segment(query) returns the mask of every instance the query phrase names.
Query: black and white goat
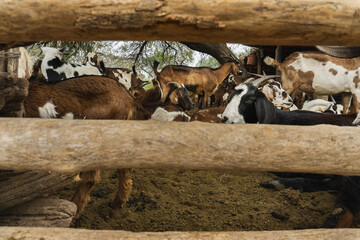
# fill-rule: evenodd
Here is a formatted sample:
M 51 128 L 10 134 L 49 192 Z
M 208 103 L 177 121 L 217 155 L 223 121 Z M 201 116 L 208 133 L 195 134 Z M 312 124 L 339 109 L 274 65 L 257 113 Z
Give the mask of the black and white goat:
M 99 68 L 95 66 L 89 65 L 91 64 L 82 65 L 68 64 L 62 60 L 63 54 L 61 50 L 55 48 L 49 47 L 43 47 L 42 50 L 44 57 L 41 64 L 41 70 L 47 82 L 52 83 L 59 82 L 70 78 L 88 75 L 102 76 L 103 74 Z
M 257 87 L 260 83 L 254 82 L 255 85 L 248 83 L 241 84 L 236 87 L 231 99 L 222 116 L 222 122 L 227 123 L 258 123 L 271 124 L 294 125 L 306 125 L 329 124 L 341 126 L 353 126 L 353 122 L 357 115 L 339 115 L 313 112 L 301 110 L 291 111 L 283 111 L 276 108 Z M 336 176 L 327 176 L 320 179 L 298 178 L 278 178 L 262 184 L 263 186 L 277 188 L 292 187 L 295 189 L 301 189 L 305 191 L 328 190 L 339 190 L 340 194 L 337 200 L 335 209 L 323 224 L 323 227 L 329 228 L 338 227 L 349 227 L 354 219 L 360 212 L 360 177 Z
M 257 87 L 260 82 L 254 82 L 253 84 L 249 83 L 244 83 L 236 86 L 229 103 L 222 116 L 222 122 L 227 123 L 258 123 L 271 124 L 294 125 L 306 125 L 329 124 L 343 126 L 352 126 L 352 123 L 356 117 L 355 115 L 337 115 L 300 110 L 292 111 L 284 111 L 276 108 Z

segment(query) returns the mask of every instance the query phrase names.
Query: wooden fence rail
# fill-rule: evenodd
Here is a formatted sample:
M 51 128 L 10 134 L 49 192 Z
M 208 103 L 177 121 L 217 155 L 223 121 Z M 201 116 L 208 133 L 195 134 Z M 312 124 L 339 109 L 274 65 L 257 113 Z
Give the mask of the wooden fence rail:
M 270 239 L 285 240 L 291 239 L 296 240 L 304 239 L 309 240 L 349 239 L 360 239 L 360 229 L 319 229 L 307 230 L 285 231 L 259 231 L 237 232 L 155 232 L 143 232 L 139 233 L 123 231 L 93 230 L 76 229 L 56 228 L 37 228 L 15 227 L 0 227 L 0 239 L 22 239 L 26 240 L 39 239 L 66 240 L 64 239 L 85 239 L 89 240 L 106 239 L 137 239 L 141 240 L 146 239 L 150 240 L 154 239 L 158 240 L 167 239 L 175 240 L 190 239 L 236 239 L 253 240 L 257 239 L 266 240 Z
M 351 175 L 360 175 L 360 128 L 354 127 L 341 127 L 326 125 L 311 126 L 245 125 L 231 125 L 194 122 L 189 123 L 144 121 L 88 120 L 22 119 L 1 118 L 0 123 L 0 169 L 19 170 L 47 170 L 63 172 L 85 171 L 95 169 L 138 168 L 216 169 L 263 171 L 304 172 Z
M 214 1 L 200 0 L 194 1 L 172 0 L 86 0 L 69 0 L 65 1 L 51 0 L 25 0 L 21 1 L 2 1 L 0 12 L 0 41 L 26 41 L 31 42 L 43 40 L 75 40 L 79 41 L 98 40 L 164 40 L 206 42 L 240 42 L 245 44 L 260 45 L 359 45 L 360 33 L 360 1 L 348 0 L 285 0 L 281 1 L 275 0 L 258 1 L 248 0 L 224 0 Z

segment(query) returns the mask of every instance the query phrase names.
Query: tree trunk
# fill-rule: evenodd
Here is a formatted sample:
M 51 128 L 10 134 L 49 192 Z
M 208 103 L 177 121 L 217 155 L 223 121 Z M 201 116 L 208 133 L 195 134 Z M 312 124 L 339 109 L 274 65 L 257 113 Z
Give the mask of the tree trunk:
M 190 42 L 180 42 L 182 43 L 191 49 L 200 52 L 205 53 L 213 57 L 221 64 L 223 64 L 229 61 L 235 61 L 233 60 L 239 61 L 232 51 L 227 47 L 226 43 L 210 43 Z M 240 63 L 240 68 L 243 72 L 243 73 L 242 77 L 246 78 L 250 76 L 244 66 Z

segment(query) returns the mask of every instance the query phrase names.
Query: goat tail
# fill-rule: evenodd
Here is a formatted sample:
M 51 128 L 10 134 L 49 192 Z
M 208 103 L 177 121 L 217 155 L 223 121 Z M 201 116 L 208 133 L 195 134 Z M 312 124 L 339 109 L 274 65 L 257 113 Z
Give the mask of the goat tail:
M 268 56 L 264 58 L 264 63 L 270 66 L 281 67 L 281 64 L 274 59 Z

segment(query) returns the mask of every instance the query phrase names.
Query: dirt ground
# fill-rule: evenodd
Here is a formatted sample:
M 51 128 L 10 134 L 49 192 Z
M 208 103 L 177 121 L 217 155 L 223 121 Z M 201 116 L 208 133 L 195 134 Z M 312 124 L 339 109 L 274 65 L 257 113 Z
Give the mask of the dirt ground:
M 261 230 L 278 230 L 316 228 L 320 227 L 323 222 L 333 209 L 336 197 L 336 192 L 301 193 L 297 190 L 289 189 L 278 191 L 263 188 L 259 186 L 259 182 L 271 179 L 275 176 L 269 173 L 214 171 L 162 170 L 136 169 L 133 173 L 133 190 L 129 201 L 124 208 L 114 211 L 109 206 L 115 195 L 117 188 L 117 176 L 115 171 L 102 171 L 102 181 L 92 190 L 90 202 L 82 214 L 75 223 L 75 227 L 93 229 L 111 229 L 133 231 L 224 231 Z M 59 194 L 62 198 L 70 199 L 76 186 L 65 188 Z M 359 227 L 360 223 L 357 219 L 353 227 Z

